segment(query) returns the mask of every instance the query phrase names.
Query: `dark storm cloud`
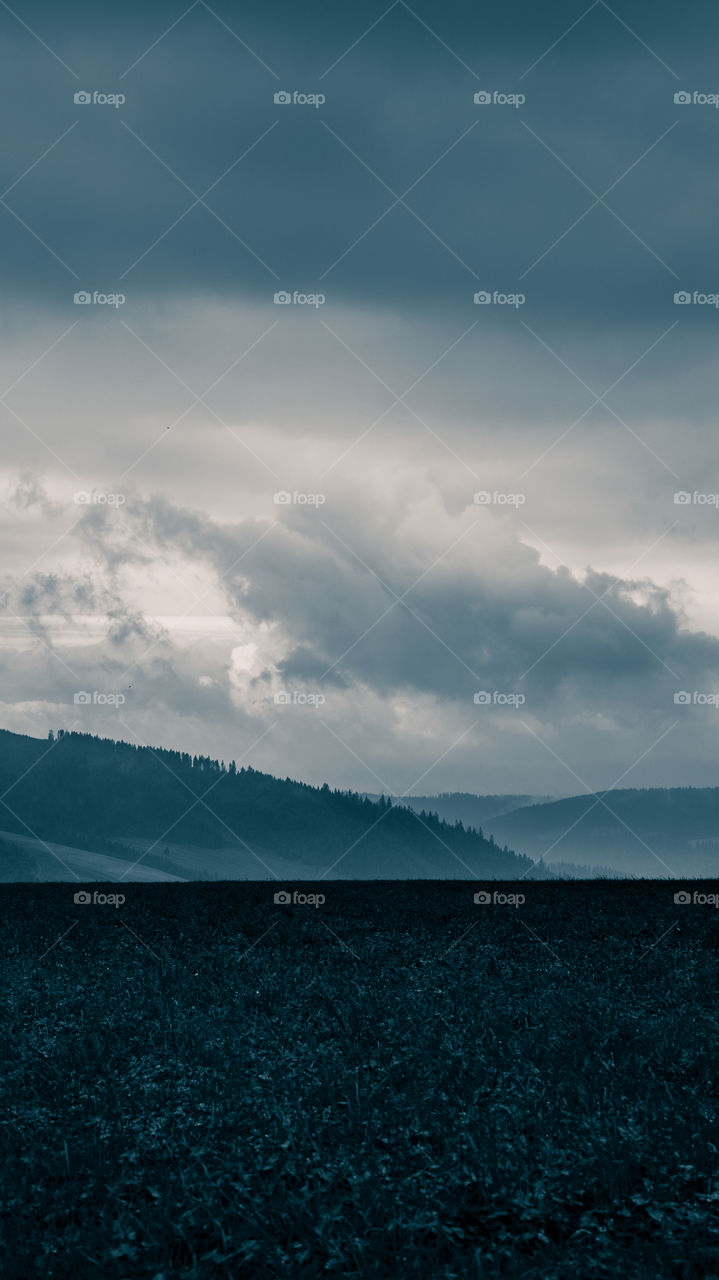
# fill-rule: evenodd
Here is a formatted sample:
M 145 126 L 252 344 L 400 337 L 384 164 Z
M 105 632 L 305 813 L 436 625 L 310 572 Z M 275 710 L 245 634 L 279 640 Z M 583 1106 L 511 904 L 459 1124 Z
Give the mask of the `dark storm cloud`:
M 334 299 L 404 309 L 431 308 L 473 316 L 474 289 L 525 290 L 528 316 L 582 329 L 676 318 L 671 295 L 680 286 L 711 291 L 719 280 L 714 231 L 717 180 L 714 168 L 702 162 L 719 129 L 719 113 L 710 107 L 673 105 L 677 88 L 717 91 L 709 53 L 718 17 L 707 4 L 690 5 L 680 29 L 669 7 L 625 4 L 618 19 L 599 2 L 545 58 L 543 54 L 584 11 L 576 5 L 453 6 L 386 7 L 258 5 L 193 6 L 184 18 L 181 4 L 119 7 L 25 5 L 17 12 L 57 57 L 5 11 L 0 20 L 11 53 L 0 94 L 3 116 L 16 121 L 3 154 L 2 191 L 11 186 L 2 219 L 5 289 L 65 303 L 75 288 L 122 289 L 129 297 L 224 293 L 269 302 L 276 288 L 321 288 Z M 479 87 L 527 94 L 524 107 L 476 106 L 471 96 Z M 325 106 L 275 106 L 272 95 L 279 89 L 326 93 Z M 77 89 L 126 94 L 122 107 L 73 104 Z M 586 211 L 629 169 L 603 204 Z M 681 317 L 700 324 L 697 307 Z M 194 203 L 217 180 L 205 203 Z
M 667 591 L 644 579 L 623 579 L 589 571 L 583 584 L 565 568 L 554 572 L 539 563 L 538 554 L 498 528 L 494 517 L 481 510 L 477 527 L 444 556 L 441 544 L 423 560 L 416 539 L 395 537 L 407 513 L 396 509 L 379 520 L 377 510 L 356 508 L 349 516 L 290 516 L 260 541 L 261 522 L 247 521 L 228 527 L 159 498 L 128 505 L 127 521 L 140 531 L 143 546 L 157 548 L 157 554 L 208 563 L 226 591 L 231 613 L 278 625 L 291 640 L 281 670 L 319 685 L 326 675 L 343 684 L 365 684 L 386 695 L 405 690 L 470 702 L 477 689 L 525 690 L 532 712 L 553 717 L 561 697 L 583 709 L 609 709 L 623 716 L 629 704 L 667 708 L 676 687 L 710 681 L 719 670 L 719 640 L 686 631 Z M 94 548 L 102 551 L 102 521 L 95 520 Z

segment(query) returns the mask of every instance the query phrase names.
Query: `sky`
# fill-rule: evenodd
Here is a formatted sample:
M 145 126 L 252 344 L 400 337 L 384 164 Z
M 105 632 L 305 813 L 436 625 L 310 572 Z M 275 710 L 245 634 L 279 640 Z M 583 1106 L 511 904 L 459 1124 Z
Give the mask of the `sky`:
M 239 761 L 284 776 L 371 792 L 513 792 L 562 795 L 615 786 L 715 785 L 719 690 L 719 603 L 715 586 L 719 488 L 716 454 L 719 309 L 717 9 L 704 0 L 529 3 L 244 3 L 64 4 L 0 3 L 4 144 L 0 164 L 0 427 L 3 443 L 0 471 L 0 727 L 44 737 L 58 726 Z

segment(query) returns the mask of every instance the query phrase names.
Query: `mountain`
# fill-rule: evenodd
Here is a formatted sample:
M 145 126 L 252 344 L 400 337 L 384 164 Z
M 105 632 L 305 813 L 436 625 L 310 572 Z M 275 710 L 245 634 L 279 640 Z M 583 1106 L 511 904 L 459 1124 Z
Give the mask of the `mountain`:
M 497 842 L 508 843 L 535 858 L 543 858 L 555 871 L 558 861 L 608 867 L 622 873 L 647 877 L 678 876 L 715 876 L 719 870 L 719 788 L 686 788 L 626 789 L 572 797 L 548 803 L 520 808 L 491 820 L 489 827 Z
M 461 878 L 513 879 L 532 871 L 532 863 L 474 832 L 430 816 L 423 818 L 384 799 L 375 802 L 357 795 L 313 786 L 202 757 L 61 730 L 42 740 L 0 730 L 0 879 L 73 879 L 73 872 L 85 879 L 195 878 L 302 879 L 323 875 L 341 879 Z
M 553 800 L 552 796 L 518 795 L 514 794 L 500 795 L 484 795 L 460 792 L 446 792 L 435 795 L 391 797 L 394 803 L 410 807 L 416 812 L 434 813 L 443 821 L 451 823 L 459 822 L 478 829 L 495 817 L 528 805 L 538 804 Z M 378 794 L 364 793 L 373 801 L 381 798 Z

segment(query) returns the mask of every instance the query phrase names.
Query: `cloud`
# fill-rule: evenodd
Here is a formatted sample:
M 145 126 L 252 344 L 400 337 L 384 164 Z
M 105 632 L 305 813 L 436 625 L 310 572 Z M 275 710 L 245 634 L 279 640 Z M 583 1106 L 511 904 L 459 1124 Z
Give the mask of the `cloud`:
M 23 616 L 5 636 L 0 698 L 26 708 L 25 724 L 35 730 L 77 722 L 100 733 L 211 751 L 229 758 L 248 749 L 257 767 L 347 785 L 409 787 L 420 777 L 440 789 L 500 789 L 530 778 L 545 790 L 566 790 L 571 775 L 548 751 L 596 785 L 610 785 L 617 772 L 617 737 L 621 744 L 621 767 L 629 766 L 676 722 L 675 690 L 712 689 L 719 664 L 719 640 L 689 630 L 671 592 L 647 579 L 587 571 L 582 581 L 566 567 L 551 569 L 517 536 L 517 528 L 487 507 L 448 511 L 435 484 L 407 491 L 383 484 L 359 497 L 349 491 L 337 510 L 286 507 L 275 525 L 250 518 L 226 523 L 166 499 L 131 497 L 123 510 L 99 507 L 85 513 L 71 536 L 91 566 L 84 576 L 32 573 L 10 597 L 9 621 Z M 703 709 L 681 708 L 682 757 L 688 778 L 706 775 L 713 724 Z M 125 692 L 121 711 L 73 705 L 77 689 Z M 155 617 L 137 604 L 152 571 L 159 600 L 175 600 L 175 616 Z M 674 776 L 676 739 L 650 756 L 648 779 Z M 209 613 L 186 587 L 197 580 L 216 605 Z M 115 536 L 119 519 L 129 549 L 119 564 Z M 481 690 L 494 697 L 489 707 L 473 700 Z M 518 692 L 527 700 L 517 707 L 503 697 Z M 278 707 L 276 695 L 289 693 L 294 701 Z M 306 702 L 320 692 L 325 702 Z
M 570 333 L 580 313 L 584 329 L 612 329 L 621 299 L 622 328 L 642 327 L 659 313 L 671 316 L 675 280 L 709 288 L 705 265 L 713 233 L 713 178 L 700 162 L 712 124 L 710 108 L 677 109 L 672 97 L 679 83 L 660 53 L 672 33 L 668 64 L 691 65 L 691 79 L 711 87 L 710 34 L 717 19 L 708 5 L 701 8 L 707 55 L 698 55 L 689 38 L 655 15 L 642 14 L 643 45 L 601 7 L 575 28 L 566 47 L 521 76 L 567 27 L 526 2 L 519 5 L 511 38 L 499 13 L 480 32 L 472 9 L 415 16 L 400 3 L 370 34 L 351 11 L 328 18 L 323 6 L 286 9 L 283 32 L 255 5 L 219 16 L 241 37 L 235 40 L 201 4 L 160 40 L 177 15 L 174 6 L 160 5 L 151 20 L 125 5 L 122 25 L 110 16 L 88 28 L 70 5 L 60 30 L 47 4 L 38 5 L 37 21 L 75 77 L 6 15 L 9 57 L 5 106 L 22 96 L 27 106 L 5 152 L 3 189 L 13 184 L 6 221 L 8 287 L 57 304 L 77 290 L 121 287 L 129 300 L 186 295 L 269 300 L 276 288 L 307 288 L 320 282 L 334 302 L 383 309 L 430 307 L 458 316 L 476 288 L 508 289 L 531 268 L 523 286 L 537 322 Z M 526 92 L 526 109 L 476 107 L 472 96 L 478 86 Z M 286 82 L 289 90 L 325 91 L 323 108 L 275 105 L 274 92 Z M 124 91 L 123 106 L 75 105 L 72 95 L 87 81 L 87 90 Z M 27 96 L 28 60 L 42 88 Z M 683 323 L 699 328 L 702 318 L 691 308 Z M 157 39 L 158 43 L 131 71 L 127 68 Z M 328 68 L 352 45 L 335 71 Z
M 638 720 L 650 731 L 669 725 L 674 713 L 673 694 L 678 687 L 711 688 L 719 670 L 719 640 L 689 630 L 669 590 L 644 577 L 622 578 L 588 569 L 581 581 L 565 567 L 552 571 L 497 516 L 484 508 L 468 510 L 457 519 L 443 513 L 435 492 L 433 521 L 413 519 L 414 502 L 403 505 L 399 494 L 382 509 L 376 493 L 338 513 L 293 510 L 261 541 L 256 520 L 224 525 L 198 512 L 177 508 L 161 497 L 130 502 L 126 517 L 164 565 L 201 563 L 226 593 L 227 610 L 242 633 L 254 638 L 235 675 L 235 700 L 258 724 L 272 715 L 272 693 L 293 684 L 304 691 L 323 691 L 337 731 L 351 735 L 356 701 L 433 705 L 436 727 L 435 744 L 439 756 L 448 719 L 470 724 L 478 714 L 473 695 L 482 689 L 499 695 L 490 720 L 500 739 L 518 730 L 517 712 L 502 711 L 504 694 L 524 694 L 524 713 L 539 736 L 569 733 L 579 741 L 586 769 L 592 770 L 598 728 L 635 736 Z M 416 745 L 396 723 L 392 733 L 412 757 Z M 92 547 L 101 555 L 102 539 L 95 529 Z
M 60 514 L 63 508 L 61 504 L 49 498 L 42 480 L 37 476 L 25 471 L 9 489 L 7 500 L 8 507 L 14 511 L 21 513 L 28 512 L 32 514 L 37 511 L 48 520 Z

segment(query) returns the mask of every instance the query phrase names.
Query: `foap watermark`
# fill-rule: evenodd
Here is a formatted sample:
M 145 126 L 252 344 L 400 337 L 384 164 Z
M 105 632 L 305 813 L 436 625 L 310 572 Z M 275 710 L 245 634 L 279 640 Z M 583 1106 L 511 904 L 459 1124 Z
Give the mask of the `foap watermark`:
M 475 105 L 490 105 L 511 106 L 516 109 L 522 106 L 526 103 L 526 96 L 522 93 L 498 91 L 480 90 L 474 93 L 473 100 Z
M 307 93 L 295 90 L 296 91 L 276 91 L 273 96 L 275 105 L 292 105 L 311 106 L 316 109 L 325 104 L 326 100 L 326 96 L 322 93 Z
M 312 906 L 316 908 L 324 904 L 326 900 L 325 895 L 321 894 L 306 894 L 299 891 L 290 892 L 285 890 L 281 890 L 274 893 L 274 904 L 287 906 L 291 905 Z
M 290 505 L 313 506 L 318 507 L 324 505 L 326 501 L 326 495 L 319 493 L 310 493 L 295 491 L 278 491 L 273 496 L 274 505 Z
M 112 692 L 108 693 L 100 691 L 83 691 L 75 692 L 73 699 L 75 705 L 104 705 L 116 707 L 121 707 L 126 701 L 125 694 Z
M 75 105 L 94 105 L 111 106 L 116 109 L 125 104 L 126 98 L 124 94 L 120 93 L 108 93 L 100 91 L 85 91 L 81 90 L 75 92 L 73 98 Z
M 480 690 L 473 695 L 474 704 L 482 706 L 505 706 L 518 708 L 526 703 L 526 696 L 522 693 L 502 691 L 496 690 L 492 691 Z
M 326 702 L 326 698 L 324 694 L 316 692 L 314 693 L 308 693 L 301 691 L 291 691 L 283 690 L 274 694 L 273 700 L 275 705 L 297 705 L 318 707 L 322 705 Z
M 475 292 L 473 296 L 475 305 L 485 305 L 512 306 L 517 309 L 525 304 L 526 300 L 526 295 L 518 292 L 517 293 L 511 292 L 506 293 L 496 290 L 493 291 L 481 290 Z
M 676 905 L 701 905 L 710 906 L 716 909 L 719 907 L 719 894 L 713 893 L 704 893 L 700 891 L 681 890 L 673 893 L 673 900 Z
M 322 293 L 304 293 L 300 291 L 289 291 L 282 290 L 274 292 L 274 305 L 286 305 L 309 306 L 316 309 L 325 304 L 326 300 L 326 295 Z
M 679 491 L 674 493 L 673 498 L 674 505 L 701 505 L 719 507 L 719 494 L 715 493 L 714 494 L 695 491 L 691 492 L 685 491 Z
M 716 709 L 719 708 L 719 694 L 700 691 L 683 691 L 674 692 L 673 699 L 674 704 L 681 706 L 694 705 L 711 706 Z
M 715 107 L 715 109 L 719 107 L 719 93 L 715 92 L 704 92 L 695 90 L 693 91 L 678 91 L 674 93 L 673 98 L 674 104 L 679 105 L 698 105 Z
M 78 505 L 96 505 L 119 506 L 123 505 L 126 501 L 126 494 L 101 491 L 94 489 L 90 491 L 79 491 L 73 495 L 73 502 Z
M 126 296 L 122 293 L 104 293 L 97 291 L 91 292 L 83 290 L 74 293 L 74 305 L 87 305 L 110 306 L 116 309 L 123 305 L 126 300 Z
M 510 905 L 517 908 L 526 902 L 526 895 L 519 893 L 506 893 L 501 891 L 479 890 L 474 893 L 473 900 L 476 905 Z
M 126 899 L 123 894 L 106 894 L 99 891 L 92 891 L 94 892 L 80 890 L 74 893 L 74 903 L 77 905 L 111 905 L 117 908 L 125 903 Z
M 510 506 L 518 507 L 523 505 L 526 501 L 526 495 L 522 493 L 512 493 L 493 490 L 495 491 L 482 491 L 476 492 L 473 496 L 473 504 L 485 506 L 489 505 Z
M 719 309 L 719 293 L 715 292 L 706 293 L 696 290 L 692 291 L 682 290 L 674 292 L 673 299 L 675 305 L 693 305 L 714 307 Z

